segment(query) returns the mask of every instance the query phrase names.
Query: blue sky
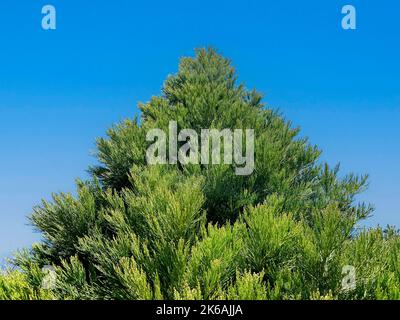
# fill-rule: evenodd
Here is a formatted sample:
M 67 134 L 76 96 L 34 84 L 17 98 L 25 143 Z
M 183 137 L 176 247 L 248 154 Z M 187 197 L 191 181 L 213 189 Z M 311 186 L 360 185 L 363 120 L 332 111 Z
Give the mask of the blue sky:
M 332 164 L 341 162 L 343 172 L 370 173 L 371 188 L 360 198 L 374 203 L 377 211 L 367 224 L 400 224 L 399 180 L 400 146 L 399 136 L 400 106 L 400 3 L 393 0 L 369 1 L 342 0 L 316 1 L 203 1 L 53 0 L 1 0 L 0 6 L 0 258 L 39 239 L 39 235 L 34 233 L 26 218 L 42 198 L 49 199 L 52 192 L 74 191 L 74 178 L 86 176 L 85 169 L 96 161 L 91 155 L 96 137 L 101 136 L 110 125 L 138 113 L 137 103 L 158 94 L 166 75 L 176 72 L 179 57 L 193 55 L 193 48 L 212 45 L 233 61 L 241 80 L 250 88 L 255 87 L 265 94 L 265 100 L 269 105 L 280 109 L 294 124 L 302 127 L 302 134 L 307 136 L 324 151 L 322 158 Z M 41 27 L 41 7 L 51 3 L 57 8 L 57 31 L 44 31 Z M 357 8 L 357 30 L 342 30 L 341 25 L 341 7 L 350 3 Z

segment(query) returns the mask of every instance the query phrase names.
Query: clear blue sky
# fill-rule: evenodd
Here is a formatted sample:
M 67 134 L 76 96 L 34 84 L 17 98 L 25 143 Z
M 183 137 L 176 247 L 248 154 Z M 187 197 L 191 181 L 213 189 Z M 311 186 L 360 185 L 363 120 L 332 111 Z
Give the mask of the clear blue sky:
M 165 76 L 176 71 L 179 57 L 192 54 L 195 47 L 212 45 L 232 60 L 238 71 L 240 80 L 264 93 L 270 106 L 277 107 L 315 143 L 323 149 L 323 159 L 332 164 L 341 161 L 343 172 L 371 173 L 371 188 L 361 197 L 376 205 L 375 216 L 368 221 L 370 225 L 400 224 L 399 170 L 400 158 L 399 124 L 400 118 L 400 5 L 398 1 L 335 0 L 323 1 L 228 1 L 204 0 L 200 1 L 56 0 L 1 0 L 0 6 L 0 257 L 14 250 L 29 245 L 39 237 L 26 222 L 31 208 L 53 192 L 74 191 L 74 178 L 86 176 L 85 169 L 96 160 L 89 154 L 94 148 L 94 139 L 103 134 L 111 124 L 138 113 L 137 102 L 145 102 L 153 95 L 158 95 Z M 41 7 L 50 3 L 57 8 L 57 31 L 41 30 Z M 341 30 L 341 6 L 351 4 L 357 8 L 357 31 Z

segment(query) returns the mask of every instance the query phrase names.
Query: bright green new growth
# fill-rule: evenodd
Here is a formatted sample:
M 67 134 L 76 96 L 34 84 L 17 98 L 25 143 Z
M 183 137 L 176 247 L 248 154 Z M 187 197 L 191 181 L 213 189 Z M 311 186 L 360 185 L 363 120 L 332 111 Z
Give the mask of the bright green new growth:
M 56 194 L 52 202 L 44 202 L 34 210 L 30 221 L 45 239 L 28 252 L 20 253 L 14 260 L 23 272 L 0 278 L 0 299 L 42 298 L 40 269 L 47 264 L 57 268 L 57 285 L 47 294 L 59 299 L 364 299 L 400 299 L 400 243 L 398 235 L 394 230 L 373 229 L 356 233 L 356 223 L 368 216 L 372 210 L 370 206 L 354 204 L 355 196 L 366 187 L 367 178 L 349 175 L 339 179 L 337 167 L 332 169 L 319 162 L 320 151 L 306 140 L 297 136 L 299 131 L 274 111 L 265 107 L 260 94 L 237 83 L 235 72 L 228 61 L 213 50 L 197 50 L 195 58 L 182 58 L 177 74 L 168 77 L 164 84 L 162 94 L 141 105 L 141 119 L 128 120 L 108 130 L 108 138 L 97 139 L 99 165 L 91 168 L 92 180 L 78 183 L 78 195 Z M 199 132 L 203 128 L 255 129 L 255 170 L 251 176 L 236 176 L 234 165 L 147 165 L 145 156 L 148 145 L 145 138 L 149 129 L 159 128 L 168 132 L 169 121 L 176 121 L 179 129 L 192 128 Z M 356 285 L 349 290 L 343 288 L 343 266 L 354 266 L 356 273 Z

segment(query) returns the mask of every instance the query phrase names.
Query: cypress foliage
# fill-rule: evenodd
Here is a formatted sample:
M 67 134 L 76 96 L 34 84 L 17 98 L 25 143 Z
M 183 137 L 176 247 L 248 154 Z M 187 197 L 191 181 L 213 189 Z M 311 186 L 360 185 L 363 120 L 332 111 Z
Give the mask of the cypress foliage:
M 43 237 L 42 243 L 16 255 L 14 263 L 23 270 L 16 277 L 23 277 L 27 287 L 34 292 L 40 290 L 42 276 L 39 272 L 44 265 L 54 265 L 58 276 L 55 286 L 48 294 L 57 299 L 364 299 L 392 299 L 400 297 L 400 243 L 397 231 L 390 228 L 357 231 L 357 223 L 373 212 L 370 205 L 355 203 L 355 196 L 367 187 L 367 176 L 348 175 L 340 179 L 338 166 L 331 168 L 319 160 L 320 150 L 298 135 L 299 129 L 295 128 L 278 113 L 263 104 L 261 94 L 238 83 L 235 71 L 230 62 L 211 49 L 199 49 L 194 57 L 182 58 L 177 74 L 168 77 L 159 96 L 140 106 L 141 118 L 126 120 L 108 130 L 108 136 L 97 140 L 97 165 L 90 168 L 91 179 L 77 182 L 77 197 L 67 194 L 55 194 L 51 202 L 44 201 L 34 209 L 30 220 Z M 153 128 L 168 130 L 169 121 L 177 121 L 178 129 L 191 128 L 199 133 L 202 128 L 255 129 L 255 171 L 249 176 L 236 176 L 234 165 L 147 165 L 146 160 L 146 133 Z M 355 267 L 356 284 L 350 290 L 343 287 L 343 268 L 346 264 Z M 19 298 L 8 294 L 0 277 L 0 298 Z

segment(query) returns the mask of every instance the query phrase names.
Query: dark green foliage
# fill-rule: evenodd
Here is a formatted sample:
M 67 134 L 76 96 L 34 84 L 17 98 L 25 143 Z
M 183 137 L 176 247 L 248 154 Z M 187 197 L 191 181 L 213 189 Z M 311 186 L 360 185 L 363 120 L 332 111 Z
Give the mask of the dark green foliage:
M 355 196 L 366 187 L 367 177 L 347 176 L 339 178 L 338 166 L 332 169 L 319 161 L 320 151 L 298 135 L 300 129 L 294 128 L 276 112 L 265 107 L 260 94 L 237 83 L 235 72 L 228 61 L 211 49 L 196 51 L 195 58 L 182 58 L 177 74 L 168 77 L 164 84 L 162 94 L 141 105 L 141 119 L 126 120 L 108 131 L 108 137 L 97 140 L 98 165 L 91 168 L 92 180 L 83 182 L 78 180 L 78 197 L 67 194 L 54 195 L 52 202 L 45 202 L 35 208 L 30 222 L 42 233 L 43 242 L 15 259 L 32 291 L 39 289 L 41 267 L 50 264 L 57 268 L 57 283 L 50 293 L 58 299 L 363 299 L 396 299 L 400 297 L 399 234 L 392 229 L 375 229 L 356 232 L 357 223 L 372 212 L 371 206 L 355 204 Z M 169 121 L 177 121 L 178 129 L 191 128 L 199 131 L 203 128 L 255 129 L 255 171 L 249 176 L 235 176 L 234 165 L 147 165 L 145 155 L 149 144 L 145 139 L 148 129 L 158 128 L 168 131 Z M 350 290 L 343 290 L 343 268 L 347 265 L 354 266 L 356 273 L 356 286 Z M 8 294 L 6 298 L 16 297 Z

